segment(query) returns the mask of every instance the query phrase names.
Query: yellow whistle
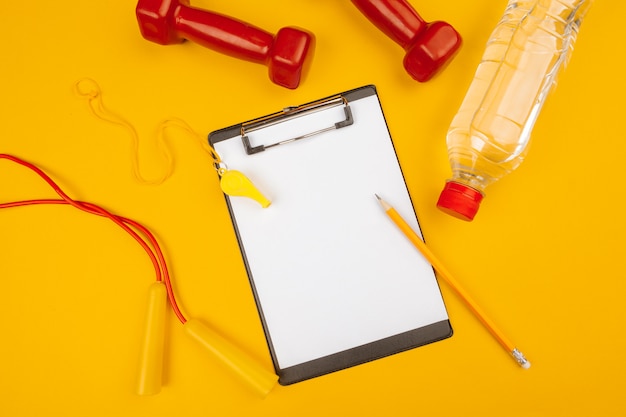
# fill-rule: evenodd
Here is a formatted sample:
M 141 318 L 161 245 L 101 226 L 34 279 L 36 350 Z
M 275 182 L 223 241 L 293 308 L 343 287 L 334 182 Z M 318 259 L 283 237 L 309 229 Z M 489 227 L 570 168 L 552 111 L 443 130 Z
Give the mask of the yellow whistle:
M 268 207 L 271 203 L 254 185 L 245 175 L 238 171 L 234 170 L 227 170 L 221 174 L 220 186 L 224 193 L 230 196 L 241 196 L 250 198 L 256 201 L 264 208 Z

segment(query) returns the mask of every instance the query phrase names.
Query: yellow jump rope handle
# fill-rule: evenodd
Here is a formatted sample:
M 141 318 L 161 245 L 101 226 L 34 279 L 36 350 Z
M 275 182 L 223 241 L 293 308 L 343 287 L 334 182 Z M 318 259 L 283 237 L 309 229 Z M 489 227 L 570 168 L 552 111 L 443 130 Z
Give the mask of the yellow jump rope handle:
M 156 394 L 161 390 L 163 365 L 164 361 L 163 355 L 164 349 L 165 323 L 167 300 L 167 294 L 165 286 L 162 282 L 156 282 L 150 285 L 142 346 L 140 357 L 139 372 L 137 390 L 138 395 L 149 395 Z
M 188 334 L 195 340 L 212 353 L 248 383 L 252 387 L 264 397 L 269 393 L 276 383 L 278 379 L 277 375 L 267 370 L 242 350 L 228 341 L 216 332 L 195 319 L 191 319 L 186 322 L 184 326 Z

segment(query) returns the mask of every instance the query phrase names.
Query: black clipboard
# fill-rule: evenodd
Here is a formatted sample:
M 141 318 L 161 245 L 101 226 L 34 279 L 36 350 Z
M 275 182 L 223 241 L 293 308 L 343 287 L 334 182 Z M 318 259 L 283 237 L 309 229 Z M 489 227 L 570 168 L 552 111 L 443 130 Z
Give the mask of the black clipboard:
M 453 330 L 432 268 L 385 215 L 375 197 L 375 192 L 390 202 L 416 231 L 420 229 L 375 87 L 371 85 L 355 89 L 213 132 L 209 136 L 209 142 L 229 168 L 243 172 L 273 203 L 266 209 L 251 199 L 225 196 L 279 382 L 286 385 L 333 372 L 450 337 Z

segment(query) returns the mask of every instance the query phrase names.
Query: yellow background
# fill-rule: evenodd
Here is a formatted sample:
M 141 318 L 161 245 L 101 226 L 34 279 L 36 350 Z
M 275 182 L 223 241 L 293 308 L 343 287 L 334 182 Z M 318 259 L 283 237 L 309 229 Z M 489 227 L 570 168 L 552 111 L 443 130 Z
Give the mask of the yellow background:
M 537 122 L 528 159 L 518 170 L 490 188 L 474 223 L 461 222 L 438 211 L 434 204 L 449 172 L 445 143 L 446 130 L 466 91 L 489 35 L 504 10 L 506 0 L 411 1 L 426 20 L 448 20 L 465 38 L 461 52 L 438 77 L 423 85 L 412 80 L 402 69 L 403 50 L 379 31 L 348 1 L 193 1 L 194 5 L 239 18 L 273 33 L 290 24 L 306 28 L 317 34 L 316 54 L 308 77 L 296 91 L 272 85 L 263 66 L 231 58 L 190 43 L 166 47 L 142 40 L 134 17 L 134 1 L 67 1 L 59 2 L 5 2 L 0 12 L 2 48 L 0 112 L 0 152 L 15 154 L 42 167 L 75 198 L 100 204 L 116 213 L 140 221 L 156 233 L 166 251 L 178 298 L 186 314 L 210 324 L 271 369 L 271 362 L 216 174 L 197 141 L 175 128 L 166 133 L 176 161 L 173 176 L 160 186 L 143 185 L 132 177 L 130 139 L 126 130 L 96 119 L 72 89 L 78 79 L 89 76 L 99 82 L 107 106 L 133 123 L 141 138 L 140 156 L 143 175 L 154 178 L 165 168 L 155 148 L 157 125 L 167 118 L 180 117 L 202 134 L 279 110 L 370 83 L 376 85 L 427 242 L 474 297 L 534 364 L 529 371 L 520 370 L 444 283 L 441 287 L 455 333 L 451 339 L 288 387 L 279 386 L 263 401 L 186 335 L 172 313 L 168 319 L 165 385 L 160 395 L 142 398 L 132 394 L 147 287 L 154 277 L 149 261 L 138 245 L 112 223 L 64 206 L 0 210 L 0 281 L 2 297 L 0 304 L 0 415 L 5 416 L 289 416 L 416 415 L 441 416 L 610 416 L 626 414 L 623 394 L 626 341 L 623 327 L 626 259 L 626 221 L 623 192 L 624 132 L 623 22 L 626 2 L 597 0 L 586 17 L 571 61 Z M 0 161 L 1 201 L 55 196 L 34 174 L 6 161 Z

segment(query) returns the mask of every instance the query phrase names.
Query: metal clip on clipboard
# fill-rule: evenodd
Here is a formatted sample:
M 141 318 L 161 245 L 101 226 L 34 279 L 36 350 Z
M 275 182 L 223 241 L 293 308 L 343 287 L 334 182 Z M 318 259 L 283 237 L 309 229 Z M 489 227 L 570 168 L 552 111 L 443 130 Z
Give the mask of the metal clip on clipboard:
M 353 124 L 353 119 L 351 110 L 347 99 L 341 95 L 337 95 L 322 100 L 299 106 L 288 107 L 279 112 L 241 124 L 241 137 L 246 153 L 250 155 L 261 152 L 273 147 L 303 139 L 333 130 L 349 126 Z M 247 134 L 256 130 L 284 122 L 315 112 L 334 107 L 344 105 L 345 120 L 338 122 L 331 126 L 298 136 L 283 140 L 267 145 L 251 146 L 250 141 Z

